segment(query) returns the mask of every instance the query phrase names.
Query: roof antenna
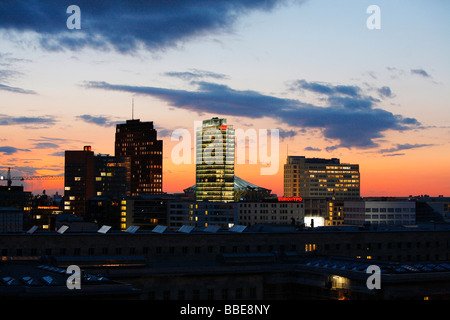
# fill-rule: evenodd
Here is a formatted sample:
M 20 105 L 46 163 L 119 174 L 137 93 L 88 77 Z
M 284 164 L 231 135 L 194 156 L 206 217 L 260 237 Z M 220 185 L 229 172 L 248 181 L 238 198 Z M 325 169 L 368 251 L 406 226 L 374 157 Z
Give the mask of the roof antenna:
M 134 96 L 132 99 L 132 120 L 134 120 Z

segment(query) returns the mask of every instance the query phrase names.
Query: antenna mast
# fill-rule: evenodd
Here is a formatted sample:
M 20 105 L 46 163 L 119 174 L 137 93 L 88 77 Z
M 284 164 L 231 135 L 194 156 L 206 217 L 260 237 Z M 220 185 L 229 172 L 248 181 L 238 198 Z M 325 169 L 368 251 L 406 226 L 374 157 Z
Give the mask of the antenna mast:
M 134 96 L 132 99 L 132 120 L 134 120 Z
M 12 181 L 10 168 L 8 168 L 7 179 L 7 185 L 8 187 L 12 186 Z

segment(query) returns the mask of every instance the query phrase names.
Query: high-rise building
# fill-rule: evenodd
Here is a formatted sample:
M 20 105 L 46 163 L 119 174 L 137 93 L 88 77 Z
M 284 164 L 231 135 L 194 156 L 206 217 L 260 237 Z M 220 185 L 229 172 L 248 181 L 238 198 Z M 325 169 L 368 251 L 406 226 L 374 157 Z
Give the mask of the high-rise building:
M 95 196 L 95 167 L 94 152 L 92 151 L 90 146 L 85 146 L 83 150 L 69 150 L 65 151 L 65 171 L 64 184 L 65 188 L 64 195 L 64 212 L 76 214 L 81 216 L 85 216 L 87 212 L 87 200 Z
M 131 196 L 135 196 L 143 194 L 163 194 L 162 176 L 163 156 L 163 141 L 157 139 L 157 132 L 153 126 L 153 122 L 142 122 L 137 118 L 132 120 L 127 120 L 125 124 L 119 124 L 116 126 L 115 143 L 115 156 L 125 156 L 130 157 L 131 163 L 131 173 L 130 180 Z
M 71 150 L 65 151 L 65 180 L 64 211 L 67 213 L 73 213 L 85 217 L 89 217 L 88 202 L 92 198 L 100 196 L 110 199 L 118 199 L 130 195 L 130 184 L 129 180 L 131 168 L 130 167 L 130 159 L 127 157 L 117 157 L 99 154 L 95 155 L 90 146 L 85 146 L 83 150 Z
M 204 120 L 201 127 L 197 128 L 196 137 L 196 200 L 199 201 L 207 200 L 212 201 L 221 201 L 225 202 L 234 201 L 234 171 L 235 149 L 235 133 L 233 127 L 228 125 L 226 119 L 220 119 L 216 117 L 208 120 Z
M 131 195 L 130 185 L 131 171 L 131 162 L 130 157 L 122 157 L 99 154 L 95 156 L 95 187 L 96 195 L 99 196 L 118 199 L 122 197 Z
M 287 161 L 284 167 L 284 195 L 288 197 L 319 198 L 332 198 L 340 200 L 347 199 L 359 199 L 360 195 L 360 173 L 358 164 L 346 164 L 340 163 L 340 160 L 336 158 L 329 159 L 313 158 L 307 158 L 303 156 L 288 156 Z

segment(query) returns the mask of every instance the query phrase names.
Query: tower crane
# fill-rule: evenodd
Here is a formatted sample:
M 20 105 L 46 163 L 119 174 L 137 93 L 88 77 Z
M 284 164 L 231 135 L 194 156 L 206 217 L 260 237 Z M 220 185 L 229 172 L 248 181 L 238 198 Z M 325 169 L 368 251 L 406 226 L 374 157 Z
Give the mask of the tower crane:
M 12 177 L 11 174 L 11 168 L 8 168 L 8 171 L 6 177 L 1 175 L 0 176 L 0 181 L 7 180 L 7 186 L 11 186 L 13 180 L 18 180 L 22 181 L 27 180 L 53 180 L 64 179 L 64 176 L 16 176 Z

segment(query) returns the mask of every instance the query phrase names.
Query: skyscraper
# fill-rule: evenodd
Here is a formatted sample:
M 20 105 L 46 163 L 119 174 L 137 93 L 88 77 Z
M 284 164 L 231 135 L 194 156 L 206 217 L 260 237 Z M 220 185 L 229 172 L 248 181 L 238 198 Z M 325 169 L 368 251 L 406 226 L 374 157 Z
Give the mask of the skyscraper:
M 319 198 L 356 199 L 360 198 L 360 173 L 358 164 L 342 164 L 339 159 L 335 158 L 330 159 L 312 158 L 307 158 L 303 156 L 288 156 L 287 161 L 284 167 L 284 195 L 288 197 Z
M 227 124 L 226 119 L 220 119 L 216 117 L 209 120 L 204 120 L 201 127 L 198 128 L 196 134 L 196 200 L 200 201 L 204 200 L 229 202 L 234 200 L 234 177 L 235 143 L 235 133 L 233 128 Z
M 90 146 L 85 146 L 83 150 L 69 150 L 65 151 L 65 177 L 64 184 L 65 188 L 64 195 L 64 211 L 70 213 L 85 216 L 87 212 L 87 200 L 95 196 L 95 167 L 94 152 L 92 151 Z
M 64 211 L 66 212 L 88 217 L 89 213 L 87 204 L 88 200 L 98 196 L 114 199 L 126 196 L 130 194 L 130 185 L 129 181 L 130 171 L 130 159 L 127 157 L 115 157 L 101 154 L 95 155 L 90 146 L 85 146 L 83 150 L 69 150 L 65 151 L 65 174 Z
M 162 188 L 163 142 L 157 139 L 157 132 L 153 126 L 153 122 L 142 122 L 137 118 L 132 120 L 127 120 L 125 124 L 119 124 L 116 126 L 115 143 L 115 156 L 125 156 L 130 157 L 131 163 L 131 173 L 130 182 L 131 196 L 135 196 L 143 194 L 163 194 Z

